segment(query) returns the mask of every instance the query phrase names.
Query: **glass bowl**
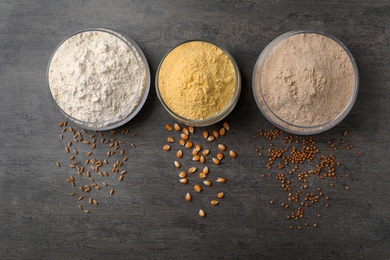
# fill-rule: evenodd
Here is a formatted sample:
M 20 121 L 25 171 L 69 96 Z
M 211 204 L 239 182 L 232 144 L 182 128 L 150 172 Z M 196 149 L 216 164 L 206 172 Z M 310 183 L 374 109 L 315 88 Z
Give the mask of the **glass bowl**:
M 241 78 L 239 69 L 233 57 L 228 51 L 221 47 L 213 43 L 207 41 L 199 40 L 191 40 L 179 44 L 174 47 L 169 51 L 165 55 L 159 65 L 156 76 L 156 80 L 155 84 L 158 97 L 163 106 L 170 115 L 177 121 L 186 125 L 191 126 L 195 126 L 199 127 L 212 125 L 222 120 L 229 115 L 236 105 L 238 101 L 241 91 Z M 198 120 L 184 117 L 174 112 L 167 104 L 161 94 L 159 82 L 159 78 L 160 70 L 164 61 L 169 54 L 178 47 L 184 44 L 193 42 L 201 42 L 205 43 L 210 44 L 216 47 L 227 55 L 233 65 L 235 77 L 236 82 L 233 94 L 230 99 L 227 105 L 220 111 L 216 114 L 208 118 Z
M 56 48 L 51 56 L 47 69 L 47 80 L 52 99 L 56 104 L 58 108 L 64 116 L 84 129 L 105 131 L 116 128 L 126 123 L 136 116 L 143 106 L 147 98 L 150 88 L 150 70 L 145 56 L 139 46 L 131 39 L 126 37 L 119 33 L 112 30 L 100 28 L 91 28 L 76 32 L 61 42 Z M 61 91 L 60 89 L 54 90 L 50 84 L 50 72 L 53 59 L 61 46 L 71 38 L 79 34 L 84 34 L 91 32 L 103 32 L 115 37 L 125 44 L 126 48 L 134 55 L 137 65 L 136 78 L 137 76 L 138 85 L 134 94 L 125 108 L 120 112 L 111 118 L 105 120 L 92 122 L 80 120 L 66 111 L 60 106 L 55 97 L 54 91 Z
M 333 36 L 324 32 L 307 30 L 295 30 L 283 34 L 275 39 L 270 43 L 266 47 L 261 53 L 255 65 L 252 81 L 253 94 L 258 107 L 263 115 L 273 124 L 284 131 L 300 135 L 307 135 L 320 133 L 328 130 L 338 124 L 345 118 L 352 108 L 357 97 L 359 85 L 359 75 L 357 66 L 355 60 L 350 52 L 342 42 Z M 354 79 L 352 90 L 352 92 L 346 105 L 335 117 L 324 123 L 312 126 L 306 126 L 294 125 L 279 117 L 271 108 L 267 102 L 263 92 L 262 79 L 262 72 L 266 61 L 273 49 L 279 44 L 290 37 L 300 34 L 308 34 L 318 34 L 329 38 L 334 41 L 343 48 L 352 63 Z

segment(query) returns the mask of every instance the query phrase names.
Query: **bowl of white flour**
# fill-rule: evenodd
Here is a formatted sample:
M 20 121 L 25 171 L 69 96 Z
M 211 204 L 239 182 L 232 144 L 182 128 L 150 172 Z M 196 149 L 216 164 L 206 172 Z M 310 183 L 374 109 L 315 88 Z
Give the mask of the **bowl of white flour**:
M 333 36 L 322 32 L 300 30 L 286 33 L 273 40 L 261 53 L 255 66 L 252 83 L 254 96 L 259 109 L 268 120 L 278 127 L 290 133 L 306 135 L 323 132 L 333 127 L 343 120 L 352 108 L 357 97 L 359 81 L 358 67 L 351 53 L 343 43 Z
M 60 111 L 68 118 L 84 128 L 94 130 L 109 130 L 120 126 L 131 120 L 140 110 L 144 104 L 148 95 L 150 87 L 150 70 L 146 59 L 142 51 L 134 41 L 112 30 L 97 28 L 83 30 L 72 35 L 59 44 L 50 59 L 47 71 L 47 79 L 51 94 Z

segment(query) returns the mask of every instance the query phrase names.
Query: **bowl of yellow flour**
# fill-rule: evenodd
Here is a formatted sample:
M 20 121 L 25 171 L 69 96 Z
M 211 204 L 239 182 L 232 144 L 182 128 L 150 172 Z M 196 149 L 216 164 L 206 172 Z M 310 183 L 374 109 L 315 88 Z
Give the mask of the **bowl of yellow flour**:
M 237 65 L 232 56 L 224 49 L 214 44 L 203 41 L 194 40 L 185 42 L 176 46 L 167 53 L 162 60 L 159 66 L 156 77 L 156 88 L 157 94 L 162 104 L 169 114 L 179 122 L 192 126 L 204 126 L 211 125 L 225 118 L 234 108 L 237 103 L 241 90 L 241 76 Z

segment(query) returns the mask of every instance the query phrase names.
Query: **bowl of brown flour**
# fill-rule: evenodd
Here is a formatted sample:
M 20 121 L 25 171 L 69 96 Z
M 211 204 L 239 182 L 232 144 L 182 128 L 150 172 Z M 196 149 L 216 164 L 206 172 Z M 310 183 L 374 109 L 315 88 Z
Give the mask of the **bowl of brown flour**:
M 256 102 L 260 110 L 269 121 L 278 127 L 290 133 L 306 135 L 323 132 L 333 127 L 343 120 L 352 108 L 357 97 L 359 81 L 358 69 L 355 61 L 351 53 L 343 43 L 333 36 L 322 32 L 302 30 L 287 32 L 274 40 L 261 53 L 256 63 L 253 75 L 253 91 Z

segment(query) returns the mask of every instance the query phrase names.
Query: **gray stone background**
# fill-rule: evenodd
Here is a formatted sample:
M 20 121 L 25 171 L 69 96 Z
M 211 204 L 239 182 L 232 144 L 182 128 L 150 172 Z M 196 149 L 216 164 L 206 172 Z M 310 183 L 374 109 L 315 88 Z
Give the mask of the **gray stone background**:
M 389 177 L 390 45 L 390 5 L 389 1 L 198 1 L 0 1 L 0 259 L 306 259 L 390 259 Z M 172 165 L 174 152 L 167 153 L 161 150 L 168 135 L 163 126 L 174 122 L 157 99 L 153 79 L 150 94 L 142 111 L 131 121 L 119 130 L 127 129 L 139 135 L 122 137 L 130 158 L 123 168 L 129 171 L 121 183 L 112 175 L 107 182 L 117 191 L 110 197 L 107 190 L 90 193 L 100 201 L 99 206 L 90 206 L 91 214 L 86 216 L 77 208 L 78 200 L 67 195 L 76 191 L 64 180 L 75 173 L 68 167 L 55 168 L 56 160 L 67 166 L 69 156 L 63 151 L 66 144 L 58 139 L 61 130 L 57 123 L 64 120 L 50 96 L 46 81 L 46 69 L 52 51 L 63 39 L 76 31 L 91 27 L 110 28 L 130 37 L 138 43 L 147 57 L 153 78 L 163 55 L 176 44 L 191 39 L 202 39 L 212 41 L 227 48 L 236 60 L 242 73 L 243 89 L 237 107 L 227 119 L 232 128 L 221 141 L 238 152 L 237 159 L 225 159 L 218 168 L 211 166 L 213 175 L 222 174 L 229 180 L 224 186 L 215 184 L 200 194 L 195 194 L 192 203 L 184 202 L 184 195 L 192 188 L 178 183 L 177 171 Z M 317 228 L 288 229 L 294 222 L 285 218 L 290 211 L 279 206 L 286 196 L 275 177 L 280 171 L 274 166 L 270 171 L 265 168 L 267 157 L 258 157 L 255 151 L 260 145 L 268 147 L 268 142 L 253 137 L 260 129 L 269 130 L 272 126 L 262 115 L 255 104 L 251 87 L 252 72 L 258 55 L 269 42 L 281 34 L 294 29 L 313 29 L 327 32 L 341 39 L 354 55 L 360 71 L 360 90 L 355 106 L 344 121 L 327 132 L 314 136 L 319 148 L 326 153 L 327 140 L 340 141 L 342 131 L 349 131 L 344 141 L 356 147 L 350 151 L 335 151 L 336 160 L 342 163 L 336 170 L 340 177 L 349 172 L 350 179 L 340 178 L 333 190 L 323 185 L 330 197 L 329 208 L 317 205 L 307 210 L 307 222 L 320 224 Z M 210 198 L 221 189 L 227 195 L 216 208 L 209 205 Z M 196 214 L 201 207 L 208 215 L 202 219 Z M 211 130 L 221 125 L 197 129 L 198 136 L 204 129 Z M 81 155 L 89 150 L 77 143 Z M 311 216 L 317 212 L 322 214 L 320 219 Z M 269 174 L 273 177 L 261 178 L 261 174 Z M 131 148 L 129 142 L 135 143 L 138 148 Z M 96 153 L 104 151 L 98 145 Z M 349 191 L 342 190 L 345 185 L 350 187 Z M 203 138 L 193 137 L 201 143 Z M 273 199 L 276 205 L 268 204 Z

